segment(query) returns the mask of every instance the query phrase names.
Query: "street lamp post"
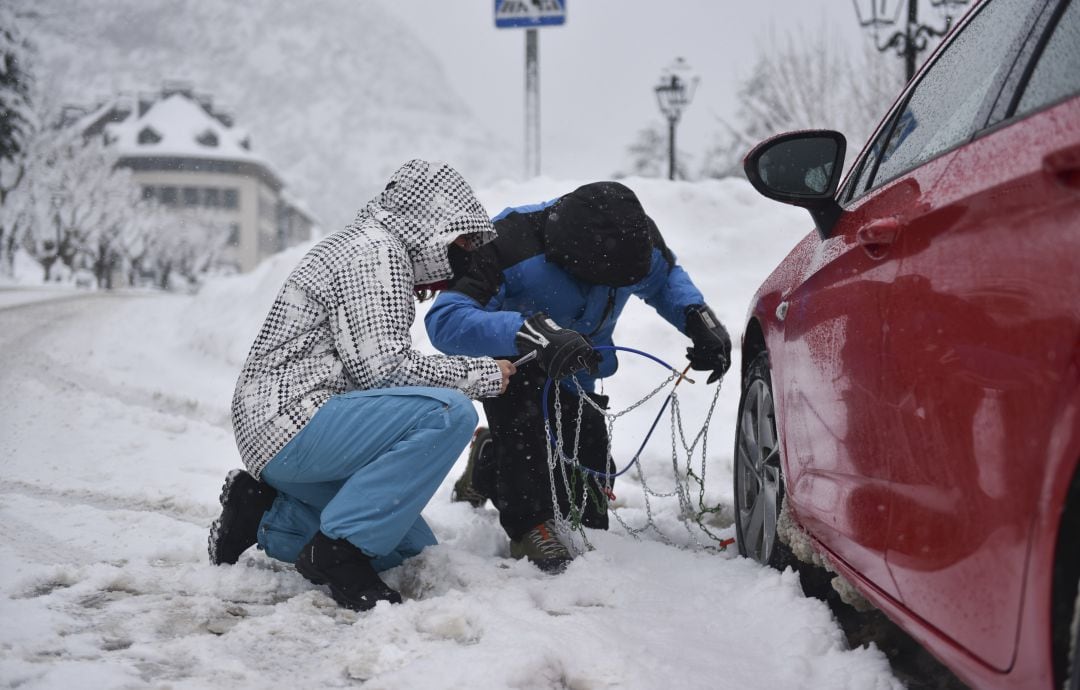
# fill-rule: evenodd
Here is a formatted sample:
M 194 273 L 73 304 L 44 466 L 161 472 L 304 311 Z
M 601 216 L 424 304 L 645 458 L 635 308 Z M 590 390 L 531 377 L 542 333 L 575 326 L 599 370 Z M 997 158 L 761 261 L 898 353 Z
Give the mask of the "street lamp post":
M 688 106 L 692 99 L 698 82 L 697 76 L 689 78 L 689 67 L 683 58 L 677 58 L 673 64 L 662 73 L 660 81 L 654 88 L 660 110 L 667 120 L 669 128 L 669 180 L 674 180 L 677 167 L 676 162 L 676 126 L 684 109 Z
M 967 4 L 970 0 L 929 0 L 930 5 L 944 14 L 944 28 L 937 28 L 919 23 L 918 12 L 919 0 L 852 0 L 858 21 L 862 27 L 870 27 L 874 34 L 876 48 L 882 53 L 892 49 L 905 60 L 905 70 L 907 82 L 915 75 L 917 55 L 927 49 L 930 37 L 941 37 L 950 29 L 953 19 L 953 11 Z M 907 5 L 906 20 L 902 29 L 895 31 L 883 44 L 878 41 L 878 30 L 898 24 L 900 11 L 905 1 Z

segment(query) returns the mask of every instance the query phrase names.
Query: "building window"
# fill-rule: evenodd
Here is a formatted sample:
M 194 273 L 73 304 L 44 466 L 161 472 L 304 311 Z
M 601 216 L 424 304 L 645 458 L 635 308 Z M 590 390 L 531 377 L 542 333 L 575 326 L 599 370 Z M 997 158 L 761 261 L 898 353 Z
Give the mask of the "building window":
M 148 201 L 153 200 L 157 197 L 156 188 L 150 185 L 146 185 L 142 187 L 142 199 Z
M 218 135 L 211 130 L 208 129 L 196 138 L 197 143 L 204 146 L 211 147 L 217 147 L 219 143 Z
M 162 186 L 159 191 L 159 199 L 162 204 L 167 205 L 176 205 L 177 201 L 177 188 L 172 186 Z
M 225 208 L 232 209 L 238 208 L 238 203 L 239 199 L 238 190 L 234 188 L 228 188 L 223 191 L 223 204 Z
M 238 247 L 240 243 L 240 225 L 234 222 L 229 224 L 229 234 L 227 242 L 229 246 Z
M 162 139 L 161 135 L 156 132 L 155 130 L 150 127 L 146 127 L 138 133 L 138 143 L 143 145 L 148 144 L 154 144 L 159 143 Z
M 204 202 L 207 207 L 220 207 L 222 203 L 220 190 L 216 188 L 206 188 L 203 190 L 204 196 Z
M 200 202 L 200 189 L 193 187 L 185 187 L 183 190 L 183 201 L 185 206 L 198 206 Z

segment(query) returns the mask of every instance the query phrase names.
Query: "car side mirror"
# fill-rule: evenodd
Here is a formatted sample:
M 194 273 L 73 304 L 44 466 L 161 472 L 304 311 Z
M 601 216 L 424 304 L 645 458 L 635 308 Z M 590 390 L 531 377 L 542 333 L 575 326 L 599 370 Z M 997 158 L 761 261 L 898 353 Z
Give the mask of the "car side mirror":
M 844 158 L 846 151 L 846 139 L 841 133 L 830 130 L 808 130 L 777 135 L 758 144 L 747 155 L 744 161 L 744 171 L 754 188 L 765 197 L 789 204 L 806 208 L 810 211 L 821 237 L 827 239 L 842 210 L 834 197 L 842 175 Z

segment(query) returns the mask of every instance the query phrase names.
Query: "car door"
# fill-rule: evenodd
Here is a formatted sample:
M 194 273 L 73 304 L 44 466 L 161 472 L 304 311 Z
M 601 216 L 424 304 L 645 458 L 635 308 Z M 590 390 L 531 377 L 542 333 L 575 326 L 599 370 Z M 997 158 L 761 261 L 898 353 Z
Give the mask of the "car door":
M 884 310 L 889 422 L 891 520 L 887 562 L 905 607 L 992 666 L 1007 671 L 1014 655 L 1028 542 L 1041 482 L 1040 461 L 1044 458 L 1062 381 L 1076 341 L 1080 199 L 1075 171 L 1080 170 L 1080 102 L 1073 98 L 1044 109 L 1047 91 L 1063 99 L 1080 89 L 1080 1 L 1036 3 L 1025 0 L 996 0 L 986 3 L 927 71 L 905 109 L 941 110 L 927 118 L 926 146 L 953 149 L 936 160 L 947 166 L 935 185 L 932 202 L 905 207 L 890 221 L 895 239 L 886 252 L 897 268 Z M 949 88 L 933 95 L 935 106 L 919 105 L 920 90 L 939 83 Z M 957 103 L 956 82 L 988 85 Z M 1043 65 L 1025 82 L 1015 80 L 1036 56 Z M 1002 102 L 1018 100 L 1003 121 L 992 121 Z M 1034 55 L 1047 26 L 1056 30 L 1039 56 Z
M 885 561 L 891 506 L 889 486 L 893 456 L 889 444 L 894 436 L 885 426 L 894 420 L 885 391 L 886 374 L 884 314 L 898 264 L 888 256 L 882 239 L 888 235 L 890 219 L 912 206 L 931 205 L 936 182 L 948 164 L 939 160 L 909 171 L 848 205 L 827 237 L 823 239 L 796 286 L 783 295 L 777 314 L 783 328 L 782 370 L 777 389 L 784 413 L 784 449 L 787 462 L 787 498 L 801 522 L 835 558 L 839 558 L 882 591 L 896 598 L 900 598 Z M 886 127 L 868 150 L 874 159 L 898 150 L 885 148 L 892 129 L 914 130 L 916 125 L 909 120 L 896 127 Z

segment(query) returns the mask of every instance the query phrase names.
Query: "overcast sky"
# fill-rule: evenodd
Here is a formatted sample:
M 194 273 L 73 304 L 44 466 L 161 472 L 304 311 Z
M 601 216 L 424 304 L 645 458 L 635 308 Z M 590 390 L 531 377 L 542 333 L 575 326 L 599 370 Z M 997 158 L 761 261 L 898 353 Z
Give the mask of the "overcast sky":
M 758 51 L 768 49 L 770 35 L 781 37 L 787 33 L 827 31 L 839 41 L 864 41 L 851 2 L 840 0 L 568 0 L 566 25 L 540 29 L 542 173 L 556 178 L 606 177 L 625 164 L 625 150 L 640 130 L 652 122 L 662 123 L 653 90 L 663 68 L 681 55 L 701 77 L 697 95 L 684 116 L 678 139 L 680 148 L 695 153 L 707 147 L 717 126 L 716 117 L 734 114 L 734 93 L 740 79 L 746 77 Z M 447 77 L 484 123 L 519 152 L 523 150 L 524 114 L 524 30 L 495 28 L 493 0 L 385 0 L 387 7 L 406 21 L 444 62 Z

